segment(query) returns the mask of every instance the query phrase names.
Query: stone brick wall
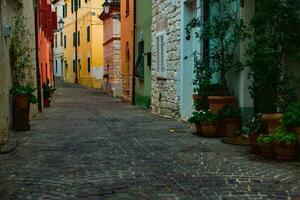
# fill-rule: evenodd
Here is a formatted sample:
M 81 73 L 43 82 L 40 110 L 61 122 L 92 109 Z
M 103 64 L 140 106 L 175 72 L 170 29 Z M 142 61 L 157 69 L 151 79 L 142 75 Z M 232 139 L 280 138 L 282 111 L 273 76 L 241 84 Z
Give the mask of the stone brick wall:
M 153 0 L 152 15 L 153 16 L 152 23 L 152 70 L 151 74 L 152 78 L 152 112 L 161 115 L 174 118 L 179 118 L 179 96 L 178 92 L 179 88 L 179 79 L 178 81 L 180 66 L 180 43 L 179 39 L 181 30 L 181 4 L 179 0 Z M 166 76 L 163 78 L 158 78 L 156 74 L 156 62 L 157 58 L 156 37 L 157 33 L 165 31 L 166 35 L 167 61 L 166 72 Z

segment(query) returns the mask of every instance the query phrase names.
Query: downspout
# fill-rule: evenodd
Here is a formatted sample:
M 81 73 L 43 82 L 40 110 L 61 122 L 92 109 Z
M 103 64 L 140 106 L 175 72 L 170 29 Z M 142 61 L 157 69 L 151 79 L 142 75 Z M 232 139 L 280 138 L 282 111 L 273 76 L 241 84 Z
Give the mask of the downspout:
M 133 39 L 133 45 L 134 43 L 133 48 L 133 69 L 132 86 L 132 105 L 136 105 L 135 94 L 136 77 L 136 69 L 135 62 L 136 64 L 135 60 L 136 56 L 135 57 L 136 47 L 136 0 L 134 0 L 134 6 L 133 4 L 134 10 L 134 22 Z
M 39 49 L 38 40 L 39 42 L 38 35 L 38 5 L 36 0 L 35 3 L 34 7 L 35 15 L 34 13 L 35 29 L 35 36 L 36 58 L 36 76 L 37 88 L 38 104 L 38 108 L 39 112 L 42 112 L 42 95 L 40 79 L 40 73 L 39 56 Z

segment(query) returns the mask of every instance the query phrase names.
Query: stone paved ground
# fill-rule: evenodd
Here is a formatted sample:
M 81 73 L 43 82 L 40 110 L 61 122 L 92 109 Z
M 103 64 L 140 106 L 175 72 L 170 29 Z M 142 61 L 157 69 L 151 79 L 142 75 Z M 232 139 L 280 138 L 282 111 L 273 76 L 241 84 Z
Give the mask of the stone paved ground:
M 295 162 L 283 163 L 265 159 L 249 154 L 249 147 L 240 147 L 223 144 L 217 139 L 207 139 L 194 136 L 188 124 L 155 116 L 145 110 L 114 100 L 99 91 L 69 85 L 65 85 L 57 91 L 57 96 L 52 107 L 37 116 L 32 122 L 32 131 L 17 134 L 21 144 L 9 154 L 0 155 L 0 199 L 109 199 L 113 200 L 124 199 L 158 200 L 195 199 L 289 199 L 300 194 L 300 164 Z

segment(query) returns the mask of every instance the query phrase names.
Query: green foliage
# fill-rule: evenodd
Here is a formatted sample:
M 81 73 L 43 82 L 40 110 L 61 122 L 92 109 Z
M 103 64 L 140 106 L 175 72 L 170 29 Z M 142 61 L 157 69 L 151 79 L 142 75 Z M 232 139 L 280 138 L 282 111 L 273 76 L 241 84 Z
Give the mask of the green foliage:
M 249 128 L 249 132 L 250 134 L 257 133 L 266 133 L 267 131 L 267 126 L 266 122 L 262 119 L 262 113 L 258 113 L 260 114 L 255 115 L 251 121 L 250 122 L 248 126 Z
M 288 144 L 289 144 L 293 143 L 297 141 L 297 137 L 296 134 L 288 132 L 287 131 L 284 127 L 280 126 L 281 127 L 276 128 L 274 132 L 273 131 L 273 136 L 274 142 L 282 142 Z
M 228 91 L 228 87 L 226 77 L 229 71 L 239 71 L 243 65 L 240 62 L 236 60 L 236 54 L 239 43 L 246 38 L 247 34 L 246 27 L 242 20 L 239 17 L 239 7 L 234 8 L 234 5 L 239 5 L 237 0 L 209 0 L 209 6 L 211 17 L 206 21 L 200 19 L 194 18 L 187 24 L 186 28 L 187 40 L 196 28 L 195 37 L 202 40 L 209 40 L 210 44 L 209 52 L 206 58 L 196 59 L 195 66 L 195 75 L 196 79 L 195 82 L 201 93 L 201 80 L 210 80 L 213 73 L 217 74 L 219 81 L 220 91 L 221 95 L 225 95 Z M 204 74 L 206 79 L 200 79 Z
M 54 86 L 52 86 L 49 84 L 43 84 L 43 97 L 44 99 L 48 99 L 52 98 L 56 89 L 55 90 Z
M 300 101 L 294 103 L 289 106 L 288 107 L 284 114 L 283 113 L 282 121 L 285 126 L 300 126 Z
M 192 116 L 187 120 L 191 123 L 211 122 L 215 122 L 219 121 L 220 118 L 218 114 L 213 113 L 209 110 L 202 110 L 198 112 L 193 112 Z
M 299 53 L 300 47 L 300 21 L 299 12 L 297 6 L 297 1 L 281 0 L 256 0 L 256 11 L 251 24 L 253 30 L 253 34 L 248 49 L 248 64 L 250 68 L 250 72 L 249 77 L 252 83 L 250 87 L 251 94 L 256 104 L 256 112 L 271 112 L 284 111 L 287 106 L 295 97 L 293 78 L 292 74 L 289 72 L 287 64 L 287 57 L 293 54 Z
M 240 118 L 241 114 L 241 109 L 238 107 L 233 106 L 229 105 L 225 105 L 220 111 L 219 109 L 219 115 L 223 118 Z
M 194 106 L 197 110 L 208 109 L 209 107 L 209 103 L 207 97 L 202 97 L 202 98 L 198 100 L 194 100 Z
M 29 95 L 30 97 L 30 101 L 33 105 L 34 104 L 38 103 L 37 97 L 34 94 L 34 93 L 36 89 L 30 86 L 14 86 L 11 90 L 10 92 L 13 94 Z
M 260 144 L 272 144 L 274 141 L 274 136 L 272 135 L 268 135 L 262 134 L 264 135 L 260 135 L 257 139 L 257 143 Z

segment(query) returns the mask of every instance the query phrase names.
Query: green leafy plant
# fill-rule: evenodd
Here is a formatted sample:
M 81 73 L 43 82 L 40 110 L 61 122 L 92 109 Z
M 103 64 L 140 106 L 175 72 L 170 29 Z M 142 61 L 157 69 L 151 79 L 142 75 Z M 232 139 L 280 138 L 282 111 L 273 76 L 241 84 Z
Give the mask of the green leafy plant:
M 279 126 L 281 127 L 276 128 L 274 132 L 273 133 L 274 142 L 282 142 L 288 144 L 294 143 L 297 142 L 297 138 L 296 134 L 288 132 L 287 131 L 283 126 Z
M 257 139 L 257 143 L 260 144 L 272 144 L 274 141 L 274 136 L 272 135 L 260 135 Z
M 242 20 L 239 17 L 239 1 L 235 0 L 210 0 L 208 4 L 209 10 L 211 16 L 206 20 L 202 20 L 202 18 L 194 18 L 186 25 L 186 38 L 190 38 L 193 30 L 196 29 L 195 34 L 196 38 L 209 41 L 209 52 L 203 52 L 207 56 L 195 62 L 196 71 L 195 69 L 196 82 L 199 84 L 203 79 L 199 79 L 201 74 L 207 74 L 206 80 L 210 80 L 213 73 L 216 73 L 218 80 L 218 94 L 223 96 L 227 94 L 229 90 L 227 83 L 227 75 L 229 71 L 238 71 L 242 68 L 242 64 L 236 59 L 236 53 L 239 43 L 246 38 L 247 34 L 246 27 Z M 201 87 L 199 87 L 200 91 Z
M 191 123 L 211 122 L 215 122 L 219 121 L 220 118 L 218 114 L 213 113 L 209 110 L 202 110 L 198 112 L 193 112 L 192 116 L 187 120 Z
M 297 102 L 292 104 L 291 104 L 284 113 L 282 119 L 283 124 L 286 126 L 300 126 L 300 101 Z
M 55 90 L 54 86 L 52 86 L 49 84 L 44 83 L 43 86 L 43 97 L 44 99 L 48 99 L 52 98 L 56 89 Z
M 37 97 L 34 94 L 34 93 L 36 89 L 30 86 L 15 86 L 10 90 L 11 94 L 29 95 L 28 96 L 30 97 L 30 101 L 33 105 L 34 104 L 38 103 Z
M 295 99 L 295 88 L 292 74 L 290 73 L 288 65 L 288 57 L 296 53 L 299 53 L 300 47 L 300 21 L 298 1 L 280 0 L 257 0 L 256 5 L 255 14 L 251 22 L 251 27 L 253 31 L 248 50 L 248 65 L 250 68 L 249 79 L 251 80 L 250 91 L 252 97 L 255 101 L 255 106 L 256 112 L 272 113 L 273 112 L 284 111 L 289 104 Z
M 266 133 L 267 131 L 267 126 L 266 122 L 262 119 L 262 113 L 259 113 L 255 115 L 250 122 L 248 126 L 249 128 L 249 130 L 248 130 L 250 134 L 257 133 Z
M 240 118 L 241 115 L 241 111 L 239 107 L 237 107 L 229 105 L 225 105 L 220 111 L 219 109 L 219 115 L 223 118 Z

